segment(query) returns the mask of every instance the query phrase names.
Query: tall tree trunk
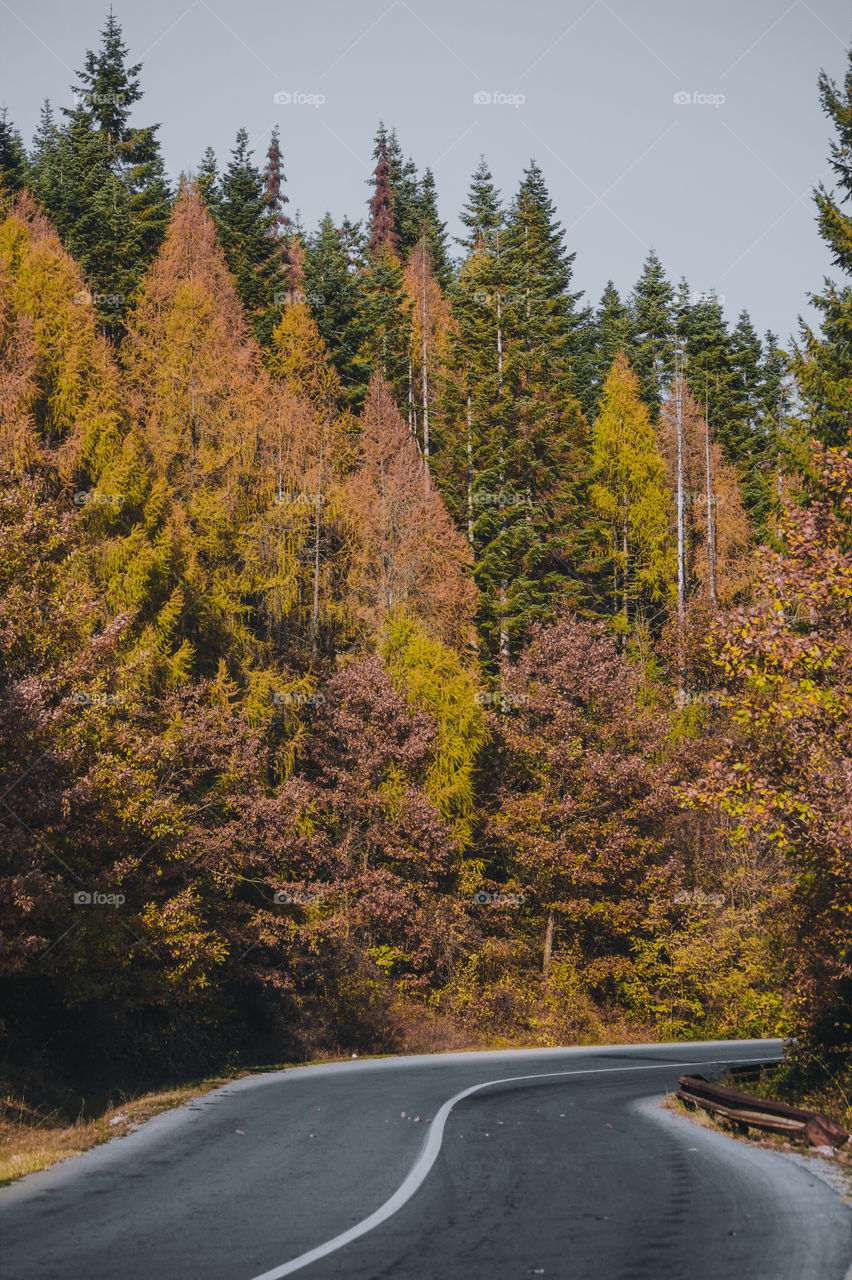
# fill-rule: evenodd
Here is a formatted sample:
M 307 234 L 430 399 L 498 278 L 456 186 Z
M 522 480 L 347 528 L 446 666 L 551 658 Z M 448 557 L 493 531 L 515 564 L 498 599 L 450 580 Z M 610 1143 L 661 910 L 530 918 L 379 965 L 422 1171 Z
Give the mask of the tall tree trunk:
M 678 705 L 683 707 L 685 696 L 685 680 L 683 642 L 683 637 L 685 614 L 685 538 L 684 515 L 684 455 L 682 397 L 682 377 L 678 360 L 676 364 L 675 384 L 676 392 L 677 475 L 677 609 L 678 631 L 677 643 L 678 673 Z
M 467 464 L 467 500 L 468 522 L 468 544 L 473 547 L 474 539 L 473 494 L 472 424 L 471 397 L 469 388 L 467 394 L 467 431 L 466 442 Z
M 422 403 L 423 427 L 424 483 L 425 491 L 428 492 L 430 480 L 429 464 L 430 450 L 428 394 L 428 348 L 427 325 L 426 288 L 426 247 L 424 234 L 421 257 L 422 266 L 421 271 L 421 299 L 422 305 L 421 312 L 422 334 Z
M 321 440 L 320 445 L 317 484 L 315 496 L 314 566 L 313 583 L 313 597 L 310 632 L 313 657 L 317 658 L 318 652 L 319 620 L 319 587 L 320 565 L 320 540 L 322 489 L 323 446 L 325 440 Z
M 714 499 L 712 480 L 709 420 L 709 410 L 705 394 L 705 471 L 706 495 L 707 546 L 710 601 L 715 605 L 717 600 L 716 575 L 716 549 Z

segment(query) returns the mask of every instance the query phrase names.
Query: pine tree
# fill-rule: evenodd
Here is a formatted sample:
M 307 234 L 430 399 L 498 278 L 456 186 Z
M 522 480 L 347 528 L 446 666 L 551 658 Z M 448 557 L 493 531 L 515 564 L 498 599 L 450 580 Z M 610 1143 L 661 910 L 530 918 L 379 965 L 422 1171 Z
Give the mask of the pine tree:
M 674 292 L 659 258 L 652 249 L 646 258 L 641 275 L 634 289 L 631 300 L 635 328 L 632 361 L 633 368 L 639 380 L 641 393 L 654 421 L 658 420 L 663 387 L 670 381 L 674 371 L 674 317 L 672 311 Z
M 65 127 L 50 134 L 49 114 L 43 115 L 42 145 L 34 166 L 36 194 L 44 204 L 68 252 L 79 262 L 89 287 L 88 302 L 92 305 L 105 332 L 119 338 L 124 332 L 123 315 L 137 287 L 144 257 L 132 210 L 132 198 L 121 178 L 113 172 L 111 151 L 104 135 L 92 127 L 92 119 L 84 109 L 76 108 Z
M 336 229 L 328 212 L 315 235 L 307 241 L 305 257 L 303 291 L 329 355 L 340 376 L 342 402 L 352 410 L 362 405 L 369 379 L 369 365 L 363 353 L 367 337 L 364 304 L 362 262 L 357 236 L 353 237 L 353 228 Z
M 221 199 L 221 189 L 216 158 L 212 147 L 208 146 L 205 150 L 198 168 L 195 180 L 198 192 L 214 219 Z
M 509 211 L 501 251 L 507 260 L 511 294 L 507 299 L 507 329 L 516 333 L 526 350 L 545 346 L 553 370 L 564 377 L 565 387 L 576 394 L 584 382 L 584 372 L 581 368 L 581 334 L 589 319 L 588 312 L 577 313 L 576 304 L 582 294 L 569 291 L 575 254 L 567 254 L 564 248 L 562 228 L 557 219 L 539 167 L 532 161 L 527 169 L 517 195 Z
M 416 167 L 411 157 L 404 159 L 396 130 L 392 129 L 387 138 L 387 151 L 388 177 L 390 187 L 393 213 L 393 226 L 398 244 L 400 256 L 405 260 L 421 235 L 421 202 Z
M 391 385 L 400 407 L 406 403 L 408 397 L 412 302 L 406 293 L 403 269 L 398 259 L 387 241 L 380 241 L 370 254 L 370 265 L 362 280 L 364 292 L 363 309 L 366 336 L 360 355 L 374 373 L 379 373 Z
M 235 278 L 237 290 L 257 340 L 266 347 L 281 316 L 289 281 L 276 235 L 280 209 L 270 203 L 266 180 L 252 161 L 247 130 L 239 128 L 230 161 L 221 181 L 221 198 L 211 211 L 228 265 Z
M 592 367 L 592 376 L 583 403 L 584 412 L 592 420 L 598 408 L 604 384 L 617 354 L 622 350 L 630 359 L 633 355 L 633 322 L 630 309 L 621 299 L 615 286 L 611 280 L 606 283 L 594 320 L 594 361 Z
M 421 227 L 421 236 L 425 235 L 427 247 L 435 277 L 443 291 L 448 288 L 452 279 L 452 270 L 448 255 L 447 246 L 446 224 L 440 221 L 437 206 L 437 194 L 435 182 L 431 169 L 427 167 L 421 183 L 419 197 L 419 207 Z
M 455 239 L 470 255 L 481 240 L 485 246 L 492 246 L 496 232 L 503 226 L 504 218 L 499 193 L 494 186 L 492 174 L 483 155 L 472 178 L 467 201 L 460 215 L 460 220 L 467 229 L 467 237 Z
M 381 122 L 376 136 L 373 156 L 377 163 L 370 181 L 374 190 L 369 202 L 370 211 L 368 225 L 370 254 L 374 257 L 382 246 L 396 256 L 401 252 L 401 239 L 395 227 L 391 165 L 389 158 L 389 140 L 384 126 Z
M 275 127 L 270 138 L 269 149 L 266 153 L 266 167 L 264 171 L 264 184 L 266 191 L 266 200 L 270 210 L 271 236 L 276 239 L 286 235 L 292 225 L 283 207 L 289 204 L 289 197 L 284 190 L 284 184 L 288 179 L 282 167 L 283 161 L 277 127 Z
M 141 63 L 126 67 L 127 48 L 122 39 L 121 28 L 110 10 L 98 52 L 88 51 L 74 91 L 77 96 L 77 108 L 64 112 L 71 120 L 80 112 L 85 113 L 106 143 L 112 172 L 119 178 L 129 197 L 129 212 L 138 249 L 140 270 L 147 263 L 162 241 L 169 216 L 171 197 L 165 175 L 157 137 L 159 125 L 137 128 L 130 125 L 131 110 L 142 98 L 139 76 Z
M 9 121 L 6 107 L 0 109 L 0 181 L 7 190 L 13 192 L 19 191 L 26 183 L 28 178 L 28 167 L 26 154 L 19 131 Z
M 592 500 L 609 530 L 610 561 L 612 580 L 611 608 L 618 631 L 625 632 L 638 615 L 656 621 L 670 596 L 674 569 L 669 527 L 670 500 L 665 477 L 665 465 L 659 449 L 648 409 L 640 397 L 638 379 L 629 366 L 625 354 L 618 354 L 605 384 L 601 408 L 593 428 L 593 473 Z
M 844 282 L 838 285 L 826 279 L 821 293 L 812 295 L 811 300 L 821 317 L 821 332 L 817 332 L 800 318 L 800 341 L 795 353 L 795 369 L 805 403 L 811 432 L 826 444 L 843 447 L 848 443 L 852 426 L 852 215 L 842 208 L 852 197 L 852 52 L 848 52 L 849 65 L 840 88 L 823 71 L 819 78 L 819 93 L 823 111 L 834 127 L 836 135 L 830 145 L 830 164 L 838 185 L 837 192 L 828 192 L 822 184 L 814 191 L 819 231 L 830 251 L 833 263 L 843 274 Z

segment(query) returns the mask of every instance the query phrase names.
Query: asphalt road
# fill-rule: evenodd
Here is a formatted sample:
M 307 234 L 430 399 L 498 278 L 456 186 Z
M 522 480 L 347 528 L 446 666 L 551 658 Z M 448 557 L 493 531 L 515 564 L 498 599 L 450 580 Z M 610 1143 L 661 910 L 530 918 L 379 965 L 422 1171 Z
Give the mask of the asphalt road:
M 272 1280 L 293 1274 L 309 1280 L 517 1280 L 532 1276 L 586 1280 L 844 1280 L 852 1262 L 852 1209 L 812 1169 L 781 1154 L 743 1145 L 660 1110 L 654 1103 L 683 1070 L 761 1059 L 781 1053 L 778 1042 L 739 1042 L 559 1049 L 384 1059 L 295 1069 L 236 1082 L 100 1148 L 0 1190 L 0 1279 L 5 1280 Z

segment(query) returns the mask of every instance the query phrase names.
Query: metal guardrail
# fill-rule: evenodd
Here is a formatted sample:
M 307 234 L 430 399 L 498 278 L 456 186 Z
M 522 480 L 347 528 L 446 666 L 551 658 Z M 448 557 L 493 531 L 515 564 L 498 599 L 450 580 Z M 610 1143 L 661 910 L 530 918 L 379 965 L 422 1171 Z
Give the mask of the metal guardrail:
M 743 1127 L 749 1127 L 780 1134 L 816 1147 L 822 1146 L 841 1147 L 850 1136 L 845 1129 L 828 1116 L 769 1099 L 747 1094 L 738 1090 L 711 1084 L 700 1075 L 690 1076 L 684 1075 L 679 1078 L 678 1099 L 714 1114 L 719 1114 Z

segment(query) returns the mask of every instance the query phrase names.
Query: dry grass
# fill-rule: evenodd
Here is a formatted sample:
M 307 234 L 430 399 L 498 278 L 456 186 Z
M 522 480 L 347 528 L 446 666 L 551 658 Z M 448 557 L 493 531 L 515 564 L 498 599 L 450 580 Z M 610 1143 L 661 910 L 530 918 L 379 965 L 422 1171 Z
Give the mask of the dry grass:
M 177 1107 L 229 1082 L 230 1077 L 222 1077 L 160 1092 L 152 1092 L 124 1102 L 94 1119 L 81 1119 L 70 1125 L 58 1118 L 58 1112 L 43 1114 L 9 1097 L 0 1100 L 0 1185 L 5 1185 L 27 1174 L 38 1171 L 116 1137 L 123 1136 L 161 1112 Z

